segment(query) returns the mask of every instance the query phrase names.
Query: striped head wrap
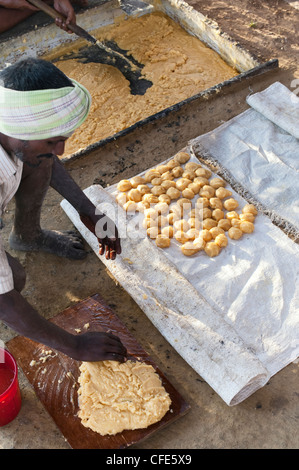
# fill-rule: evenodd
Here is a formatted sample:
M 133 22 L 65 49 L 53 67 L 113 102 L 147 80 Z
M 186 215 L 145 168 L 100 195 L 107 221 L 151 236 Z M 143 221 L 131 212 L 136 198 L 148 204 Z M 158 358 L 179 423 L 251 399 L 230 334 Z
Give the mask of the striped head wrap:
M 41 140 L 59 136 L 68 136 L 85 121 L 89 112 L 91 104 L 91 96 L 87 89 L 71 78 L 74 87 L 66 87 L 55 89 L 27 91 L 17 91 L 0 86 L 0 132 L 11 137 L 22 140 Z

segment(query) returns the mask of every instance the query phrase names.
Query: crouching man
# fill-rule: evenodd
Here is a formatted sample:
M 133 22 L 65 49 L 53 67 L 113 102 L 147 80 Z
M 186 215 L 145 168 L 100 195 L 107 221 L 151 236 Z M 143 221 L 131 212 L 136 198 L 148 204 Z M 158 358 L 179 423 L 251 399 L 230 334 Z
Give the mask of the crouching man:
M 81 238 L 75 234 L 42 230 L 40 223 L 40 216 L 43 201 L 50 185 L 75 207 L 86 226 L 98 237 L 100 254 L 112 260 L 122 251 L 117 229 L 111 220 L 105 214 L 98 214 L 93 204 L 70 176 L 57 156 L 63 154 L 66 140 L 85 120 L 89 112 L 91 101 L 90 94 L 83 86 L 67 77 L 51 63 L 38 59 L 28 58 L 0 71 L 0 217 L 9 201 L 15 196 L 15 218 L 9 241 L 11 249 L 25 251 L 42 251 L 75 260 L 83 259 L 86 255 Z M 77 360 L 85 361 L 116 360 L 123 362 L 126 358 L 126 350 L 117 336 L 107 333 L 91 332 L 80 335 L 73 335 L 43 318 L 27 301 L 21 293 L 25 283 L 25 272 L 18 260 L 5 251 L 0 242 L 0 319 L 18 333 L 64 353 Z M 96 233 L 96 225 L 101 220 L 100 227 L 107 228 L 107 233 Z

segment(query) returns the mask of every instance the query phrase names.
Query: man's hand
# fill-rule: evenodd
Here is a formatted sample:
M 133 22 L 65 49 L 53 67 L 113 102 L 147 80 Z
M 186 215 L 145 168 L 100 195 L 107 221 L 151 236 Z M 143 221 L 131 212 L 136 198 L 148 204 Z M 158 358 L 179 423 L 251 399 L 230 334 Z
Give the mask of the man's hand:
M 73 8 L 69 0 L 54 0 L 54 9 L 61 14 L 66 18 L 64 22 L 62 19 L 58 18 L 55 21 L 56 25 L 65 31 L 69 33 L 73 33 L 72 32 L 68 27 L 69 24 L 76 24 L 76 16 Z
M 114 223 L 105 214 L 97 215 L 93 216 L 92 218 L 81 213 L 80 216 L 81 220 L 85 225 L 93 234 L 97 236 L 99 243 L 99 254 L 102 255 L 105 253 L 106 260 L 114 260 L 116 257 L 116 255 L 121 253 L 121 246 L 119 237 L 117 229 Z
M 81 361 L 90 361 L 113 360 L 124 362 L 127 357 L 127 350 L 118 337 L 110 333 L 98 332 L 90 332 L 79 335 L 75 335 L 68 332 L 54 323 L 47 320 L 38 313 L 19 292 L 14 289 L 7 293 L 0 295 L 0 319 L 8 326 L 20 334 L 31 339 L 63 353 L 76 360 Z
M 117 229 L 114 223 L 109 217 L 102 213 L 98 213 L 97 209 L 89 198 L 85 194 L 78 185 L 68 173 L 62 163 L 57 156 L 54 155 L 52 171 L 51 186 L 75 208 L 80 216 L 81 220 L 90 231 L 98 238 L 99 244 L 99 254 L 102 255 L 105 253 L 107 259 L 115 260 L 117 254 L 121 254 L 121 247 L 120 240 Z
M 32 5 L 28 2 L 25 0 L 0 0 L 0 6 L 9 9 L 26 10 L 39 11 L 39 9 Z
M 81 361 L 93 361 L 114 360 L 120 362 L 125 362 L 127 355 L 127 351 L 126 349 L 118 337 L 112 334 L 103 332 L 89 332 L 76 336 L 77 340 L 76 349 L 68 353 L 73 359 Z

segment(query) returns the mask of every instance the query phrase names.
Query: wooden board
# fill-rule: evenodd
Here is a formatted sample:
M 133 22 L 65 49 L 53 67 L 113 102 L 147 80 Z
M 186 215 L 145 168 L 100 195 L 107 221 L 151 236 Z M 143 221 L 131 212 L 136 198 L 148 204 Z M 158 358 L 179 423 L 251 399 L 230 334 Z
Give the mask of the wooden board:
M 88 326 L 88 331 L 109 331 L 119 336 L 129 353 L 152 365 L 160 377 L 165 388 L 169 394 L 172 402 L 171 408 L 161 420 L 145 429 L 141 429 L 119 433 L 113 436 L 103 436 L 83 426 L 77 415 L 78 411 L 78 382 L 80 362 L 76 361 L 61 353 L 53 351 L 43 345 L 18 335 L 7 343 L 8 348 L 14 356 L 44 406 L 53 419 L 71 447 L 75 449 L 118 449 L 125 448 L 146 438 L 156 431 L 171 423 L 186 413 L 190 407 L 167 379 L 113 311 L 103 302 L 105 301 L 97 294 L 70 307 L 51 319 L 56 324 L 73 334 L 81 334 L 76 329 L 86 332 Z

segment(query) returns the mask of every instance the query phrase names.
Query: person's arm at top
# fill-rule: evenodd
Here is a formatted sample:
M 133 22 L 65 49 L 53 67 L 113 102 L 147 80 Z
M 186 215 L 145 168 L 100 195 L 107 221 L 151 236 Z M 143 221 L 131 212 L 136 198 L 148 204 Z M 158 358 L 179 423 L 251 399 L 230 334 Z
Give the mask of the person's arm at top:
M 55 21 L 56 25 L 68 33 L 73 33 L 68 27 L 69 24 L 76 24 L 76 15 L 74 10 L 69 0 L 53 0 L 53 7 L 56 11 L 60 13 L 65 17 L 65 21 L 57 17 Z M 25 0 L 0 0 L 0 6 L 6 9 L 26 11 L 38 12 L 40 10 L 34 6 L 29 2 Z
M 69 0 L 54 0 L 54 2 L 53 6 L 55 10 L 63 15 L 66 19 L 65 21 L 64 21 L 59 18 L 58 17 L 55 21 L 56 25 L 65 31 L 69 33 L 73 33 L 72 32 L 68 27 L 69 24 L 76 24 L 76 15 L 74 10 Z

